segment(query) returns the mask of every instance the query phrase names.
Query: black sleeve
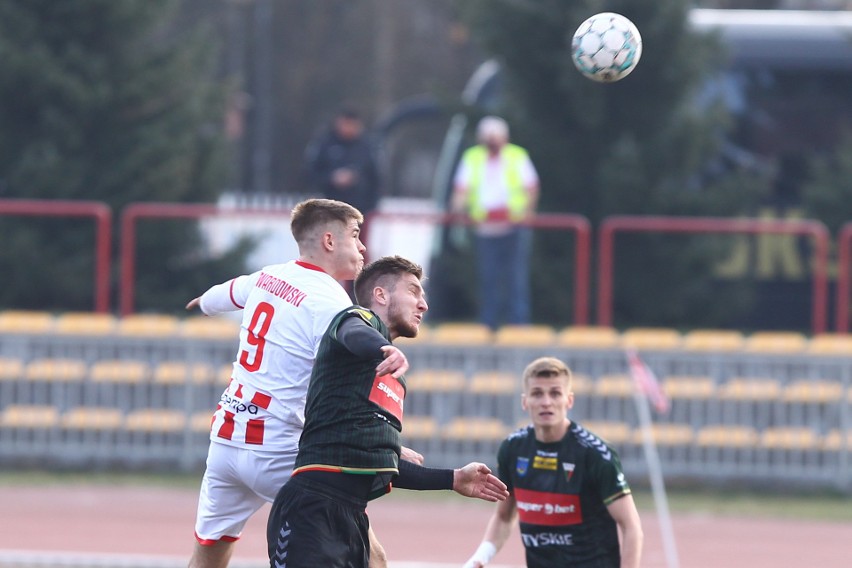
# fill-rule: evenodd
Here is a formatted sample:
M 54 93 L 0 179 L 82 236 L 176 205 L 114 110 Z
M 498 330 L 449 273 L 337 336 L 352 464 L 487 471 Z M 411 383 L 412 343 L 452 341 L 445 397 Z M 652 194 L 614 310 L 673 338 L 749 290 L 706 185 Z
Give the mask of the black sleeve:
M 427 468 L 404 460 L 400 460 L 399 465 L 399 476 L 394 480 L 393 486 L 401 489 L 420 490 L 453 490 L 454 470 L 448 469 Z
M 338 342 L 355 355 L 364 359 L 383 359 L 384 357 L 381 347 L 391 344 L 382 334 L 358 317 L 349 317 L 339 324 L 336 335 Z

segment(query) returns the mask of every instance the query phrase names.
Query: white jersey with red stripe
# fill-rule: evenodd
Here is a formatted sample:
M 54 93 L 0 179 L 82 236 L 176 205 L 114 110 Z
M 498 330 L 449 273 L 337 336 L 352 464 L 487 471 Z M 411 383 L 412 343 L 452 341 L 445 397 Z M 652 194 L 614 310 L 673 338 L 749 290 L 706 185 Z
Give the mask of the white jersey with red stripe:
M 304 421 L 305 401 L 309 379 L 319 343 L 333 316 L 352 303 L 347 293 L 337 281 L 320 268 L 300 261 L 268 266 L 253 274 L 240 276 L 210 289 L 201 296 L 200 307 L 207 316 L 243 308 L 239 347 L 230 383 L 222 395 L 212 421 L 210 440 L 238 447 L 271 450 L 296 450 Z

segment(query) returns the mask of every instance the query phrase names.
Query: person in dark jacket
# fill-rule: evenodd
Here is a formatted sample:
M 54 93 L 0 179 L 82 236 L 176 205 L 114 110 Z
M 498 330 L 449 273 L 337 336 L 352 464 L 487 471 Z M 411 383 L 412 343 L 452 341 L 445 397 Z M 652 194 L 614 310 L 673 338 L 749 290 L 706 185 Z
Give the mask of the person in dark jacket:
M 365 126 L 359 111 L 350 107 L 343 107 L 336 114 L 330 127 L 309 145 L 306 152 L 306 164 L 310 178 L 316 190 L 326 198 L 346 202 L 360 210 L 366 218 L 377 207 L 380 195 L 380 183 L 377 164 L 372 146 L 365 132 Z

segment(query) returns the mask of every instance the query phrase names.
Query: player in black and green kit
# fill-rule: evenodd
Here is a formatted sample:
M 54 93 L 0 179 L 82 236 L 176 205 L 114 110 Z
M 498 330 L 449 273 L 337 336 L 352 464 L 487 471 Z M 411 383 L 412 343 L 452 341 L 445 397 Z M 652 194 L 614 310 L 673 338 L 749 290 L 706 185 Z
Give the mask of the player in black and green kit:
M 409 366 L 405 355 L 390 342 L 396 337 L 415 337 L 427 307 L 421 282 L 422 268 L 401 257 L 384 257 L 365 267 L 355 282 L 355 293 L 361 305 L 345 309 L 334 318 L 321 341 L 312 371 L 305 412 L 305 423 L 292 477 L 279 491 L 271 510 L 266 534 L 271 567 L 304 568 L 366 568 L 369 562 L 368 522 L 365 510 L 368 501 L 388 492 L 392 487 L 422 490 L 452 489 L 463 495 L 494 502 L 508 497 L 506 486 L 483 464 L 475 462 L 457 470 L 425 468 L 399 459 L 406 385 L 404 375 Z
M 616 452 L 602 440 L 566 416 L 573 403 L 570 370 L 561 360 L 544 356 L 532 362 L 524 371 L 522 403 L 533 424 L 515 432 L 503 441 L 498 452 L 499 477 L 508 485 L 511 494 L 508 500 L 499 503 L 488 525 L 482 542 L 464 568 L 480 568 L 486 565 L 507 540 L 515 522 L 519 520 L 521 537 L 526 551 L 526 561 L 529 568 L 571 567 L 576 568 L 639 568 L 643 537 L 640 519 Z

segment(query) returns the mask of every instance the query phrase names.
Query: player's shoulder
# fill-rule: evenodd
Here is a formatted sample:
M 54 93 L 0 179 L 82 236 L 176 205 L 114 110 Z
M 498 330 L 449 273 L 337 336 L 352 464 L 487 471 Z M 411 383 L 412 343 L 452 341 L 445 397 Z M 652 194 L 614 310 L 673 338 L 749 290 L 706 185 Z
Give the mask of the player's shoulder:
M 572 422 L 569 433 L 578 444 L 586 449 L 591 455 L 599 457 L 607 461 L 612 461 L 615 452 L 604 439 L 597 435 L 580 424 Z
M 532 424 L 529 424 L 518 428 L 513 431 L 505 438 L 505 442 L 510 444 L 515 443 L 522 443 L 522 442 L 534 439 L 535 433 Z

